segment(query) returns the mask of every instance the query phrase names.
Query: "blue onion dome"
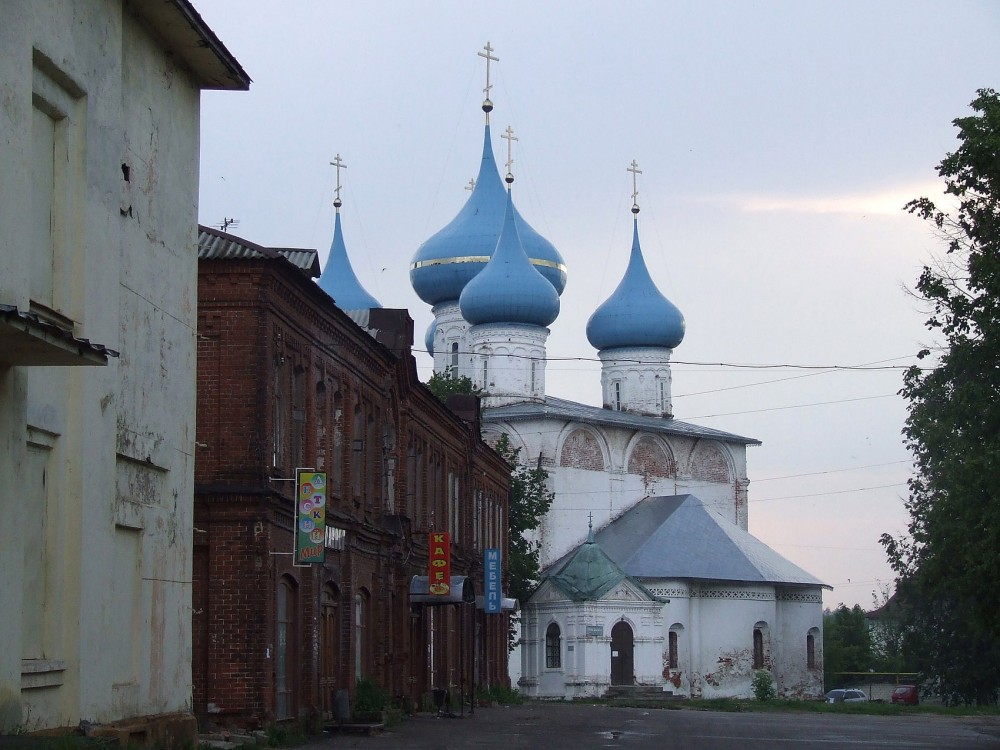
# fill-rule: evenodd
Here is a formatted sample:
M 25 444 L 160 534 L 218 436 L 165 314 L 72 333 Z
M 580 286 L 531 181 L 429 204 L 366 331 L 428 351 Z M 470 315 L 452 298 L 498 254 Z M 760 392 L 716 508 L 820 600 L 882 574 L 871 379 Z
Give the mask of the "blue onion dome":
M 465 205 L 451 222 L 421 245 L 410 264 L 411 285 L 421 299 L 431 305 L 458 300 L 465 285 L 485 267 L 497 245 L 505 214 L 505 190 L 492 152 L 490 127 L 487 123 L 480 171 L 472 192 Z M 565 286 L 566 274 L 564 261 L 554 246 L 526 223 L 514 209 L 514 218 L 525 252 L 542 274 L 560 294 Z
M 425 334 L 425 347 L 428 354 L 433 358 L 434 352 L 434 342 L 437 324 L 437 320 L 435 319 L 431 321 Z
M 459 299 L 460 310 L 464 319 L 472 325 L 488 323 L 509 323 L 547 326 L 557 317 L 560 306 L 559 296 L 552 284 L 532 265 L 521 244 L 511 196 L 508 191 L 504 221 L 495 251 L 483 270 L 467 283 Z
M 351 265 L 343 238 L 339 208 L 336 212 L 334 234 L 329 254 L 324 268 L 318 282 L 321 289 L 331 296 L 338 307 L 343 310 L 351 310 L 381 308 L 381 304 L 362 287 Z
M 626 347 L 661 347 L 673 349 L 684 339 L 685 323 L 681 311 L 658 290 L 650 276 L 642 255 L 638 235 L 637 219 L 634 219 L 634 231 L 630 260 L 623 278 L 615 291 L 590 317 L 586 330 L 588 341 L 598 350 Z

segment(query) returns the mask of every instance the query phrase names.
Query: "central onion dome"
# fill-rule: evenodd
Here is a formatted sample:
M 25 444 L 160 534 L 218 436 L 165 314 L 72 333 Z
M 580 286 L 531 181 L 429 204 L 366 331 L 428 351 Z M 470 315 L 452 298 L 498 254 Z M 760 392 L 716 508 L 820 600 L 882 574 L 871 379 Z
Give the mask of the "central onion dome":
M 363 288 L 354 271 L 349 259 L 343 237 L 340 213 L 340 199 L 335 200 L 336 212 L 334 233 L 330 251 L 323 271 L 318 281 L 320 288 L 332 297 L 337 307 L 343 310 L 357 310 L 383 307 L 380 303 Z
M 483 153 L 478 177 L 469 199 L 454 219 L 421 245 L 411 262 L 410 275 L 412 288 L 424 302 L 433 305 L 458 299 L 466 285 L 485 267 L 497 245 L 505 217 L 505 190 L 492 152 L 490 127 L 486 124 Z M 531 262 L 560 295 L 566 284 L 565 263 L 555 247 L 526 223 L 515 208 L 512 216 L 524 250 Z
M 615 291 L 590 317 L 586 330 L 588 341 L 598 350 L 629 347 L 660 347 L 672 349 L 682 342 L 685 331 L 685 322 L 680 310 L 659 291 L 650 276 L 641 251 L 638 235 L 637 219 L 634 219 L 634 229 L 630 260 L 624 276 Z
M 495 251 L 483 270 L 467 283 L 460 297 L 459 304 L 463 318 L 471 324 L 500 323 L 525 324 L 546 327 L 558 316 L 560 304 L 559 296 L 555 288 L 531 263 L 520 240 L 512 198 L 508 191 L 503 225 Z

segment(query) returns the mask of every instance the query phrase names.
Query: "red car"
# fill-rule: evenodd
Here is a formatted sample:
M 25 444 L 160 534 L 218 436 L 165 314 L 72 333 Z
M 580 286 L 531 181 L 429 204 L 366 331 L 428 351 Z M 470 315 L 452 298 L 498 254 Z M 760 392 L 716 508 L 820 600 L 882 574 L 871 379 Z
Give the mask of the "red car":
M 919 692 L 917 686 L 913 685 L 898 685 L 891 694 L 891 702 L 895 704 L 916 705 L 919 703 Z

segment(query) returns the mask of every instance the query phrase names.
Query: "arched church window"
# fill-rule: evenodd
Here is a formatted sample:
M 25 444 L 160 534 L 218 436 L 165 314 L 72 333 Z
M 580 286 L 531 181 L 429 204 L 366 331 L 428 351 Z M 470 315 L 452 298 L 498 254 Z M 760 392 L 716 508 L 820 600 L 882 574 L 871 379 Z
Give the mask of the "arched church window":
M 546 668 L 561 668 L 561 635 L 559 625 L 553 622 L 548 625 L 545 638 L 545 652 Z
M 807 669 L 813 669 L 817 668 L 816 649 L 816 636 L 818 633 L 818 628 L 812 628 L 807 634 L 806 642 L 807 660 Z
M 672 630 L 669 632 L 668 647 L 668 656 L 669 660 L 668 664 L 669 668 L 674 669 L 678 668 L 679 661 L 678 644 L 678 633 Z
M 459 346 L 457 342 L 453 342 L 451 346 L 451 372 L 450 374 L 451 378 L 457 378 L 458 358 L 458 352 Z
M 614 401 L 614 410 L 621 410 L 621 381 L 615 381 L 613 389 Z
M 753 669 L 764 669 L 764 636 L 762 628 L 756 626 L 753 631 Z

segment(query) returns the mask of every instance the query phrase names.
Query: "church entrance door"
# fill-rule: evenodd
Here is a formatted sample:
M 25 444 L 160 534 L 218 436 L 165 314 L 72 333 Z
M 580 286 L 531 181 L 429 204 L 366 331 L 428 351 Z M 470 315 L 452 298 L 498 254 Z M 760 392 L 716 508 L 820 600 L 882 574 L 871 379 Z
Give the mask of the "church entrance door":
M 634 681 L 634 640 L 632 628 L 627 622 L 620 621 L 611 629 L 611 685 L 632 685 Z

